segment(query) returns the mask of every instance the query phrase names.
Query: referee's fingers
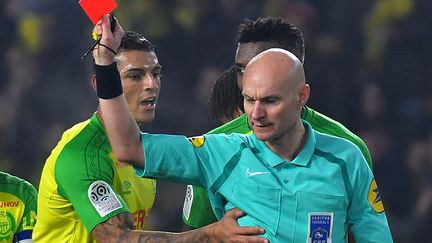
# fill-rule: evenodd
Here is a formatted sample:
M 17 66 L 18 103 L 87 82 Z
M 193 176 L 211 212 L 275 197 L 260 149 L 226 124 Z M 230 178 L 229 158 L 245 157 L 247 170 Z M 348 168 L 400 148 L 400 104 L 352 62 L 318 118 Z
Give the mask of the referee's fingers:
M 245 215 L 245 213 L 241 210 L 237 208 L 234 208 L 232 209 L 228 211 L 227 210 L 226 216 L 236 219 L 237 219 Z
M 237 232 L 240 235 L 258 235 L 266 233 L 264 232 L 266 231 L 262 228 L 258 226 L 240 226 Z

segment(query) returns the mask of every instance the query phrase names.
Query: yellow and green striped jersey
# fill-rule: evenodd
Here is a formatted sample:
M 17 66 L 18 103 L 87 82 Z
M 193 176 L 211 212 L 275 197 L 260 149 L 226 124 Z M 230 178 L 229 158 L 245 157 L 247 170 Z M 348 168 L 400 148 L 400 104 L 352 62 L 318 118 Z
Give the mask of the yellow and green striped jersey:
M 136 177 L 132 166 L 116 160 L 102 124 L 95 113 L 89 120 L 77 124 L 68 130 L 64 132 L 61 139 L 48 158 L 43 169 L 39 187 L 38 208 L 39 216 L 32 238 L 37 242 L 95 242 L 90 233 L 97 225 L 121 213 L 130 212 L 134 221 L 135 229 L 143 230 L 154 201 L 156 190 L 155 180 Z
M 2 172 L 0 172 L 0 243 L 12 242 L 16 242 L 27 239 L 31 239 L 33 229 L 36 222 L 36 215 L 37 205 L 36 207 L 37 192 L 35 188 L 28 182 L 15 176 Z

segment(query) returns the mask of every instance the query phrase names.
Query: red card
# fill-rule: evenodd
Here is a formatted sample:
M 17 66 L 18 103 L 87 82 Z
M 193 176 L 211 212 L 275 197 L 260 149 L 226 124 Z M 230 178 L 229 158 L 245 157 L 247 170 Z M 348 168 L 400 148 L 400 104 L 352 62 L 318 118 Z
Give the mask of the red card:
M 100 19 L 101 19 L 103 15 L 107 14 L 113 11 L 117 6 L 116 2 L 113 0 L 80 0 L 79 3 L 84 11 L 95 25 Z

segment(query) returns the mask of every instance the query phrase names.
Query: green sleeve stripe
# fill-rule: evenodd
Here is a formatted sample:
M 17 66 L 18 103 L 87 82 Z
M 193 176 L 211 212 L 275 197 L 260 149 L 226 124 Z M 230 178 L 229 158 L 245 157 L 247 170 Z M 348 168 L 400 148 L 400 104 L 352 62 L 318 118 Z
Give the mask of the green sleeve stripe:
M 234 169 L 237 165 L 241 156 L 242 151 L 246 148 L 246 145 L 242 143 L 240 146 L 239 150 L 231 158 L 226 164 L 223 169 L 223 170 L 222 174 L 218 176 L 218 177 L 215 181 L 211 186 L 209 190 L 213 192 L 215 194 L 231 174 Z

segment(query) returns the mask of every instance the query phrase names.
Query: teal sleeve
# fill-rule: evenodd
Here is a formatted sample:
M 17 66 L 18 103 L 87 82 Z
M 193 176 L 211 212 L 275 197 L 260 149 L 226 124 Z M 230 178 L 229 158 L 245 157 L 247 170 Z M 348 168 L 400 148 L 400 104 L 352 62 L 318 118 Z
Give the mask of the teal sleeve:
M 148 134 L 143 133 L 141 136 L 144 149 L 145 159 L 145 166 L 142 174 L 137 174 L 140 176 L 157 179 L 169 180 L 176 183 L 191 184 L 209 188 L 222 173 L 226 164 L 232 156 L 236 154 L 240 146 L 243 141 L 241 137 L 235 134 L 231 135 L 219 134 L 212 134 L 201 136 L 188 138 L 180 135 Z
M 192 186 L 187 186 L 190 192 L 186 194 L 184 203 L 183 210 L 182 218 L 184 223 L 194 228 L 202 227 L 217 221 L 217 219 L 212 209 L 208 195 L 207 191 L 203 188 L 194 185 Z M 239 117 L 208 132 L 208 134 L 216 134 L 223 133 L 227 134 L 234 133 L 240 133 L 245 134 L 251 132 L 246 114 L 244 114 Z
M 353 186 L 353 194 L 350 207 L 348 211 L 349 217 L 349 223 L 355 238 L 356 242 L 382 242 L 389 243 L 393 242 L 391 232 L 387 220 L 380 192 L 371 171 L 367 166 L 363 158 L 359 158 L 358 160 L 363 160 L 353 164 L 357 168 L 355 169 L 351 179 Z
M 205 137 L 187 139 L 188 137 L 176 135 L 150 134 L 144 133 L 141 136 L 143 145 L 143 149 L 145 157 L 145 165 L 143 169 L 135 168 L 135 171 L 138 176 L 157 179 L 168 179 L 173 182 L 185 184 L 206 185 L 206 176 L 201 176 L 202 166 L 201 161 L 205 159 L 200 157 L 192 144 L 192 139 L 197 143 L 202 140 L 204 144 Z
M 116 194 L 113 188 L 113 180 L 114 176 L 113 161 L 108 157 L 109 149 L 104 142 L 107 138 L 104 136 L 99 137 L 95 135 L 92 140 L 84 142 L 78 139 L 71 142 L 64 147 L 57 159 L 55 170 L 55 179 L 58 186 L 59 194 L 71 202 L 76 214 L 87 229 L 90 232 L 99 224 L 123 212 L 129 212 L 127 205 L 121 197 L 122 196 Z M 82 148 L 82 143 L 86 146 Z

